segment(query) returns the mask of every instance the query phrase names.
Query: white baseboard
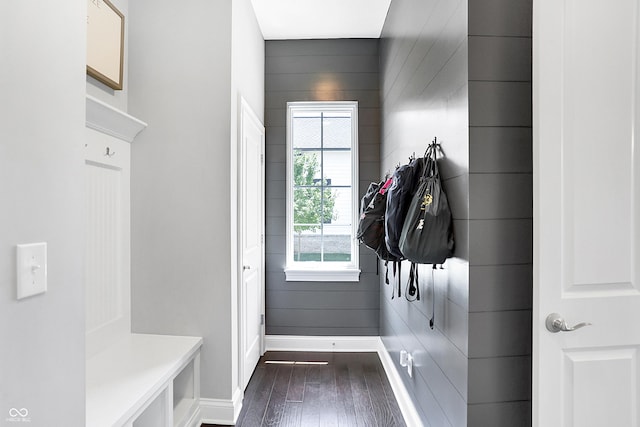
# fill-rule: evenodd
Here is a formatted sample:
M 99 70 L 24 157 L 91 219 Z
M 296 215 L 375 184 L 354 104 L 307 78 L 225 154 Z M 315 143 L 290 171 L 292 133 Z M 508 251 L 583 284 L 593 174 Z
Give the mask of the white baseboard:
M 201 398 L 200 401 L 201 423 L 230 425 L 234 425 L 238 417 L 242 407 L 243 395 L 243 391 L 237 388 L 231 400 L 221 399 L 213 399 Z
M 384 345 L 381 339 L 378 336 L 378 347 L 377 351 L 388 378 L 397 401 L 407 426 L 423 426 L 417 411 L 397 369 Z
M 379 336 L 297 336 L 275 335 L 265 335 L 265 347 L 266 351 L 312 351 L 329 352 L 333 351 L 338 352 L 369 352 L 378 351 Z
M 189 419 L 189 420 L 184 423 L 184 427 L 200 427 L 202 423 L 202 416 L 200 407 L 197 407 L 195 411 L 194 411 Z
M 405 421 L 408 426 L 417 427 L 423 425 L 417 411 L 397 369 L 379 336 L 340 336 L 336 337 L 324 336 L 294 336 L 266 335 L 265 340 L 266 351 L 324 351 L 347 352 L 377 352 L 384 368 Z

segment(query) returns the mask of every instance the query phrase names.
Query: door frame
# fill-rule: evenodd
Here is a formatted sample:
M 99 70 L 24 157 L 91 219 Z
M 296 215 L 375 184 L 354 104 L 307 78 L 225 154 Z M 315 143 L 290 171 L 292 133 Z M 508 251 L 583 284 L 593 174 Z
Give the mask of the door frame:
M 633 213 L 628 221 L 608 221 L 626 232 L 630 228 L 629 241 L 617 237 L 615 243 L 606 241 L 603 250 L 610 254 L 614 245 L 631 252 L 627 273 L 614 277 L 608 274 L 598 278 L 592 273 L 574 278 L 576 269 L 573 263 L 564 271 L 548 261 L 568 258 L 571 263 L 575 253 L 582 263 L 594 259 L 592 253 L 582 257 L 573 247 L 584 247 L 563 232 L 563 226 L 570 223 L 562 213 L 553 212 L 555 207 L 564 208 L 565 202 L 573 211 L 575 202 L 562 196 L 574 190 L 572 183 L 573 164 L 565 159 L 575 159 L 575 141 L 582 141 L 580 148 L 586 151 L 601 139 L 585 141 L 570 130 L 565 134 L 564 121 L 574 119 L 564 112 L 577 104 L 571 102 L 573 93 L 585 93 L 572 86 L 562 87 L 576 74 L 575 67 L 567 66 L 573 73 L 564 75 L 564 80 L 548 78 L 566 73 L 564 66 L 573 62 L 564 58 L 564 52 L 571 52 L 571 44 L 561 44 L 555 28 L 560 28 L 572 37 L 568 43 L 576 39 L 588 46 L 589 41 L 579 37 L 579 32 L 572 27 L 576 35 L 562 27 L 564 21 L 577 22 L 584 16 L 575 12 L 585 3 L 568 4 L 576 9 L 564 9 L 565 16 L 559 13 L 566 4 L 549 0 L 533 0 L 532 100 L 533 114 L 533 261 L 532 418 L 533 427 L 547 427 L 550 417 L 556 416 L 554 403 L 573 399 L 574 377 L 567 381 L 566 373 L 574 374 L 576 366 L 584 366 L 575 378 L 593 380 L 592 390 L 605 390 L 604 395 L 612 390 L 597 385 L 608 383 L 602 379 L 615 374 L 622 378 L 621 369 L 601 375 L 593 375 L 597 370 L 588 364 L 595 361 L 592 366 L 604 366 L 604 361 L 627 360 L 627 356 L 619 351 L 631 348 L 634 355 L 640 341 L 640 335 L 627 325 L 639 325 L 640 311 L 632 303 L 640 298 L 637 288 L 639 235 Z M 634 39 L 617 35 L 620 40 L 633 40 L 633 46 L 618 46 L 610 39 L 606 45 L 613 51 L 630 55 L 633 69 L 629 71 L 630 86 L 606 88 L 621 93 L 628 89 L 631 100 L 614 103 L 608 98 L 594 96 L 594 105 L 603 105 L 617 117 L 627 117 L 621 126 L 611 126 L 611 114 L 597 117 L 611 129 L 631 129 L 629 141 L 628 136 L 608 133 L 612 141 L 628 141 L 631 157 L 625 158 L 620 145 L 608 144 L 607 151 L 617 154 L 609 160 L 620 160 L 621 164 L 631 161 L 629 187 L 621 186 L 612 202 L 623 200 L 625 194 L 630 194 L 628 209 L 636 213 L 640 208 L 638 192 L 640 154 L 632 146 L 637 141 L 639 93 L 638 60 L 640 53 L 638 31 L 639 1 L 633 0 L 632 11 L 619 10 L 634 23 L 609 20 L 599 23 L 600 34 L 607 34 L 607 27 L 633 28 Z M 568 327 L 588 321 L 588 328 L 573 331 L 565 329 L 557 334 L 550 332 L 554 325 L 545 326 L 545 319 L 553 312 L 566 316 Z M 588 408 L 590 400 L 583 395 L 575 399 L 575 406 L 561 408 L 563 419 L 553 424 L 574 423 L 572 412 L 584 414 L 578 405 Z M 600 64 L 608 64 L 606 72 L 617 83 L 615 72 L 627 72 L 626 65 L 598 57 Z M 626 260 L 619 264 L 601 261 L 608 268 L 625 272 Z M 594 7 L 587 16 L 591 25 L 603 18 Z M 550 386 L 546 377 L 565 380 L 566 388 Z M 575 233 L 585 235 L 585 224 L 593 224 L 594 220 L 582 218 L 581 226 Z M 588 194 L 603 194 L 602 188 L 590 182 Z M 628 402 L 636 417 L 640 418 L 635 397 Z M 607 157 L 585 156 L 588 166 Z M 545 350 L 559 348 L 558 356 L 546 354 Z M 567 98 L 558 99 L 548 94 L 568 94 Z M 599 79 L 604 74 L 601 67 L 594 67 Z M 556 50 L 540 51 L 548 46 L 561 46 Z M 549 189 L 556 188 L 555 198 L 549 198 Z M 574 211 L 585 212 L 584 201 Z M 589 114 L 579 117 L 591 124 Z M 574 176 L 587 176 L 583 168 Z M 569 168 L 563 173 L 555 173 L 561 167 Z M 546 241 L 556 241 L 556 245 L 542 244 Z M 613 421 L 610 425 L 629 425 Z M 555 138 L 563 143 L 550 144 Z M 568 176 L 566 188 L 562 182 Z M 595 402 L 600 395 L 593 393 Z M 610 108 L 620 105 L 620 110 Z M 550 165 L 550 159 L 558 164 Z M 581 193 L 581 201 L 587 198 Z
M 265 271 L 264 221 L 265 215 L 265 164 L 264 160 L 265 150 L 265 130 L 264 125 L 244 97 L 239 96 L 239 103 L 237 148 L 238 184 L 237 189 L 238 195 L 237 226 L 237 263 L 236 267 L 237 277 L 238 347 L 238 383 L 241 385 L 245 383 L 245 376 L 253 374 L 246 374 L 244 366 L 245 343 L 244 330 L 244 317 L 243 302 L 244 298 L 242 285 L 243 268 L 244 264 L 242 242 L 244 237 L 243 222 L 243 190 L 244 170 L 243 166 L 244 152 L 244 128 L 245 120 L 249 120 L 262 130 L 261 157 L 261 178 L 262 183 L 260 204 L 261 208 L 261 261 L 260 272 L 261 302 L 260 307 L 262 319 L 262 324 L 260 330 L 260 355 L 265 353 Z

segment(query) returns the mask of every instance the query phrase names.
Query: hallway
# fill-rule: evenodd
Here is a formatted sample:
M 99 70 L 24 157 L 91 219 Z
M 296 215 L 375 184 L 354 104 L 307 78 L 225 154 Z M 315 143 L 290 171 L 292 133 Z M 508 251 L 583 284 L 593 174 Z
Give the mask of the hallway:
M 269 426 L 348 426 L 406 426 L 381 363 L 376 353 L 317 353 L 295 352 L 268 352 L 261 359 L 246 390 L 243 407 L 236 425 L 246 427 Z M 215 427 L 204 423 L 202 427 Z M 276 361 L 289 363 L 272 363 Z

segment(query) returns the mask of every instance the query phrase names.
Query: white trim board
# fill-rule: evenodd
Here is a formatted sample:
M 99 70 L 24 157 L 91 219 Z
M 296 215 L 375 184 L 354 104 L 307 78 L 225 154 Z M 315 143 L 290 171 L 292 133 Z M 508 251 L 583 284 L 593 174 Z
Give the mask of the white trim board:
M 379 336 L 336 336 L 332 337 L 328 336 L 297 336 L 275 335 L 265 335 L 265 351 L 315 351 L 324 352 L 328 351 L 343 352 L 377 352 L 381 342 Z
M 198 407 L 184 424 L 176 424 L 185 427 L 200 427 L 202 423 L 202 416 L 200 407 Z
M 244 395 L 243 391 L 237 388 L 231 400 L 223 399 L 212 399 L 200 398 L 201 423 L 229 425 L 234 425 L 241 411 Z
M 403 381 L 382 340 L 379 336 L 302 336 L 268 335 L 264 337 L 266 351 L 322 351 L 345 352 L 377 352 L 390 383 L 406 424 L 410 426 L 418 427 L 423 425 L 409 393 L 404 385 Z
M 88 127 L 128 142 L 133 142 L 138 133 L 147 127 L 146 123 L 88 94 L 86 96 L 86 127 Z

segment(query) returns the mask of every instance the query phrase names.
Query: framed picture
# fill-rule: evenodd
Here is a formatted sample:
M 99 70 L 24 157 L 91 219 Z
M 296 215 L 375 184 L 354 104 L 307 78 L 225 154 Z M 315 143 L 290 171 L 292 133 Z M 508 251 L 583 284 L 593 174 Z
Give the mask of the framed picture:
M 108 0 L 87 0 L 87 74 L 115 90 L 122 90 L 123 84 L 124 38 L 124 15 Z

